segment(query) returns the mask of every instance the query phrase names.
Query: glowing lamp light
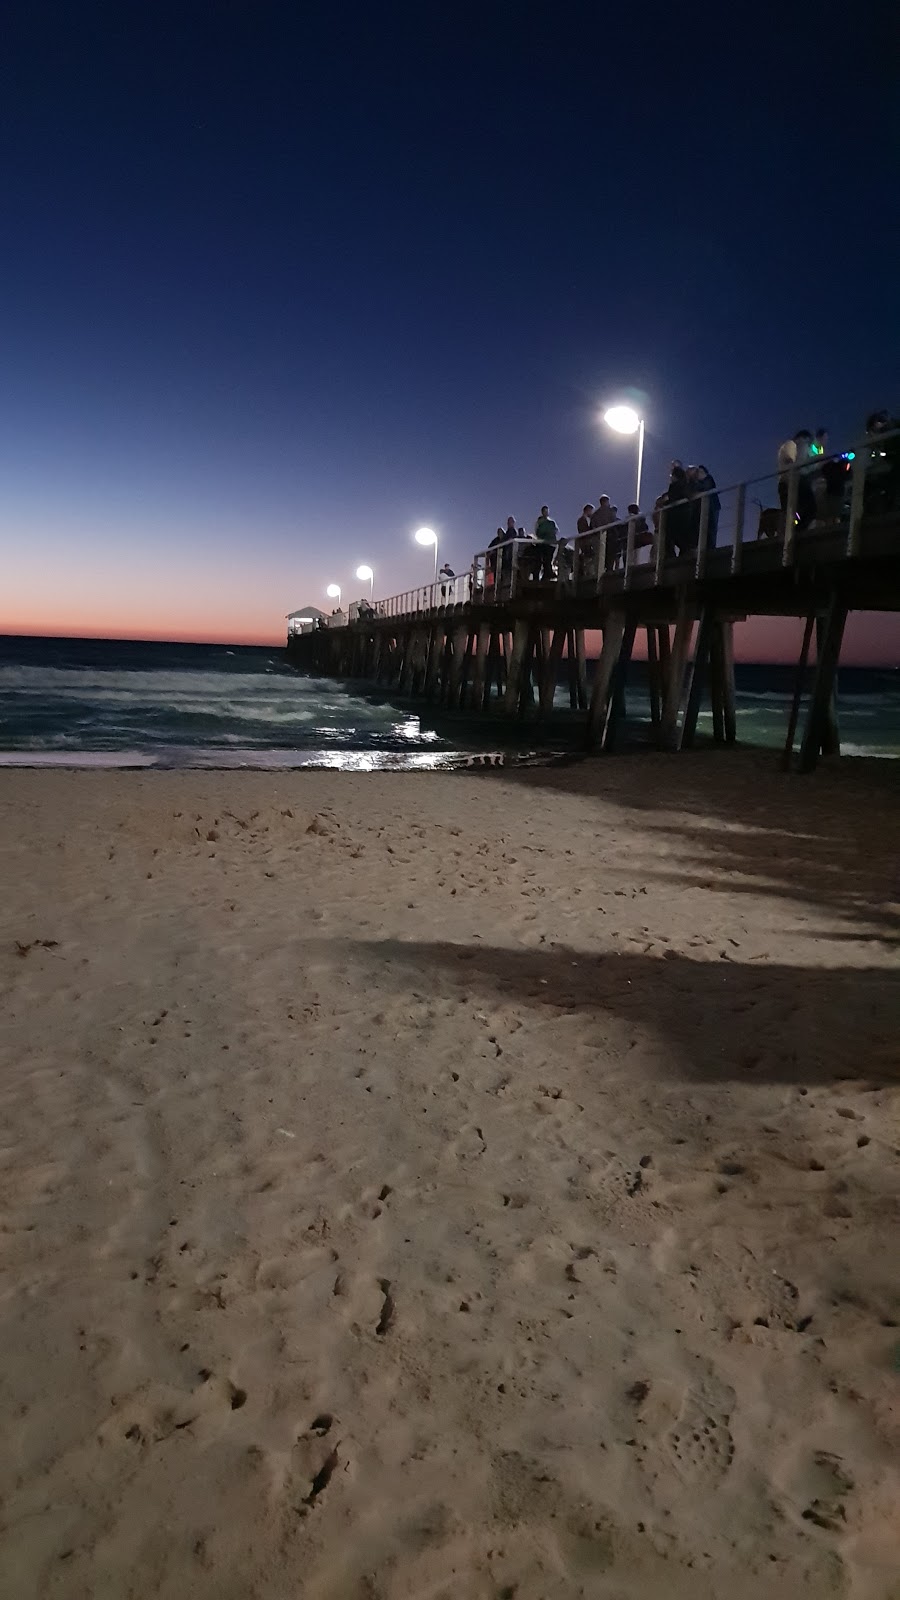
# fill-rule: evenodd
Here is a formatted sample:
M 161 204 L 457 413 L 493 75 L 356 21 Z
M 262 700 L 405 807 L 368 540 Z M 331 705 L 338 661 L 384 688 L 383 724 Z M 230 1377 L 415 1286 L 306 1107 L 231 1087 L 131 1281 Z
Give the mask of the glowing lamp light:
M 340 602 L 341 594 L 341 587 L 337 584 L 332 583 L 327 586 L 326 591 L 326 596 L 330 599 Z
M 644 437 L 644 420 L 632 407 L 625 405 L 617 405 L 606 409 L 603 420 L 613 431 L 626 435 L 638 434 L 638 454 L 635 502 L 639 504 L 642 472 Z
M 433 529 L 426 527 L 419 527 L 414 536 L 416 542 L 425 547 L 433 546 L 434 552 L 434 579 L 437 580 L 438 548 L 438 535 Z
M 609 408 L 604 414 L 604 421 L 615 431 L 624 434 L 631 434 L 637 431 L 640 426 L 641 420 L 638 414 L 629 406 L 621 405 Z
M 360 582 L 368 583 L 370 587 L 370 600 L 374 599 L 374 570 L 369 564 L 361 564 L 356 570 L 356 577 Z

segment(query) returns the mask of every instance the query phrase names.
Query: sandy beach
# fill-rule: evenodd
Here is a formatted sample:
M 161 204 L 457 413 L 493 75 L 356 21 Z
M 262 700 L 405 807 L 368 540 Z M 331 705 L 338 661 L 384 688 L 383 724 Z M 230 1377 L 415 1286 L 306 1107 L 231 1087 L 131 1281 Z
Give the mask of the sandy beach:
M 446 774 L 0 772 L 2 1255 L 0 1285 L 0 1592 L 13 1600 L 572 1600 L 820 1600 L 900 1598 L 900 958 L 900 812 L 892 762 L 780 777 L 771 756 L 628 757 L 544 770 Z

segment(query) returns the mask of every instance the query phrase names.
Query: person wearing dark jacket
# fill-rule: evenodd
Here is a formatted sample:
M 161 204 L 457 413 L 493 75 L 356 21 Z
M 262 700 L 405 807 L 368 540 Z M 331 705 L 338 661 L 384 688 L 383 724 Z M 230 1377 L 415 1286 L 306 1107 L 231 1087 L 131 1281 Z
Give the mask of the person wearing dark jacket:
M 708 492 L 709 508 L 707 531 L 707 548 L 714 548 L 716 544 L 718 523 L 721 509 L 721 502 L 718 494 L 710 492 L 716 489 L 715 480 L 704 465 L 698 465 L 687 469 L 692 488 L 692 492 L 696 497 L 690 508 L 692 515 L 692 540 L 694 548 L 698 546 L 702 512 L 702 496 Z
M 686 555 L 696 546 L 692 545 L 693 523 L 693 508 L 689 502 L 692 490 L 692 486 L 682 462 L 674 461 L 671 467 L 670 479 L 665 502 L 667 509 L 665 520 L 666 557 Z

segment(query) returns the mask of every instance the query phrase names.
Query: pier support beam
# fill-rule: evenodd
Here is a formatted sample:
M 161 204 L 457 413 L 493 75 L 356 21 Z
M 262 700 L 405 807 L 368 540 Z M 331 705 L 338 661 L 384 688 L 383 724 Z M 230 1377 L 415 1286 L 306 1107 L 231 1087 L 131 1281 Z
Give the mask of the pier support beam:
M 840 755 L 840 738 L 837 707 L 836 686 L 836 673 L 835 673 L 823 723 L 821 739 L 821 753 L 826 756 Z M 825 617 L 816 617 L 816 646 L 818 659 L 823 649 L 825 633 Z
M 625 630 L 625 614 L 618 611 L 610 614 L 603 632 L 603 643 L 596 670 L 585 732 L 585 743 L 587 748 L 595 748 L 604 734 L 610 699 L 610 693 L 614 671 L 621 651 Z
M 735 670 L 734 661 L 734 623 L 730 618 L 721 620 L 719 634 L 721 641 L 724 726 L 725 739 L 728 744 L 734 744 L 737 738 Z
M 799 770 L 804 773 L 814 770 L 821 750 L 829 738 L 829 725 L 837 670 L 848 611 L 847 603 L 834 594 L 823 622 L 815 679 L 807 722 L 801 749 Z
M 455 709 L 460 705 L 463 692 L 469 644 L 469 630 L 465 623 L 454 628 L 452 632 L 452 655 L 446 699 L 447 706 Z
M 581 627 L 574 629 L 576 671 L 576 677 L 578 704 L 578 709 L 587 709 L 588 703 L 588 696 L 585 639 L 585 630 Z
M 546 652 L 540 687 L 539 716 L 543 720 L 551 713 L 563 649 L 567 638 L 567 629 L 563 626 L 558 624 L 553 632 L 552 640 Z
M 614 749 L 625 720 L 626 712 L 625 687 L 636 635 L 636 623 L 626 623 L 622 643 L 615 664 L 610 690 L 610 703 L 603 736 L 602 747 L 609 754 Z
M 488 654 L 490 642 L 490 626 L 485 623 L 479 623 L 475 637 L 474 663 L 469 704 L 472 709 L 479 712 L 483 710 L 486 696 Z
M 444 624 L 436 622 L 429 627 L 425 669 L 424 688 L 424 696 L 427 701 L 433 700 L 437 689 L 442 653 L 444 645 Z
M 648 688 L 650 705 L 651 727 L 658 727 L 661 719 L 661 706 L 657 631 L 654 626 L 646 626 Z
M 507 670 L 503 709 L 506 715 L 513 716 L 517 714 L 519 707 L 525 658 L 528 648 L 530 633 L 530 623 L 526 620 L 518 620 L 515 625 L 511 649 L 507 656 Z
M 542 647 L 541 629 L 537 623 L 532 622 L 528 628 L 520 682 L 518 704 L 518 715 L 525 718 L 531 708 L 534 700 L 534 682 L 539 676 L 536 665 L 540 658 Z
M 673 751 L 678 748 L 678 729 L 684 686 L 685 669 L 693 625 L 687 606 L 683 602 L 680 606 L 669 662 L 660 730 L 660 744 L 662 749 Z
M 712 634 L 717 625 L 708 608 L 704 608 L 699 621 L 694 652 L 688 675 L 687 701 L 678 744 L 678 748 L 689 748 L 693 746 L 706 673 L 710 654 Z
M 807 677 L 810 646 L 816 619 L 815 612 L 811 611 L 806 620 L 803 639 L 795 676 L 794 691 L 785 742 L 780 765 L 783 771 L 789 770 L 793 756 L 793 750 L 802 697 Z

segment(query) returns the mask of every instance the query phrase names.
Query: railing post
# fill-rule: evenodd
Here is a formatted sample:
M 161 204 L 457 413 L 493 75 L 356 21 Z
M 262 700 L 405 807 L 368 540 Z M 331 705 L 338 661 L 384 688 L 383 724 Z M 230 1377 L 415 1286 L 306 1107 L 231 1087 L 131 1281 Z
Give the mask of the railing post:
M 855 558 L 859 552 L 860 530 L 864 507 L 866 468 L 869 457 L 869 451 L 860 449 L 854 453 L 846 553 L 848 558 Z
M 698 581 L 703 578 L 706 561 L 710 507 L 710 497 L 708 492 L 701 496 L 701 508 L 695 571 L 695 576 Z
M 634 560 L 636 528 L 636 519 L 633 517 L 628 520 L 625 559 L 625 567 L 624 586 L 627 590 L 631 585 L 631 572 Z
M 655 538 L 654 560 L 655 572 L 655 583 L 660 584 L 662 576 L 662 571 L 665 558 L 665 533 L 666 507 L 662 506 L 659 510 L 659 518 Z
M 742 547 L 745 517 L 746 491 L 746 485 L 742 483 L 738 485 L 735 509 L 735 522 L 733 538 L 731 567 L 732 575 L 740 573 L 742 558 Z
M 600 531 L 597 549 L 597 568 L 596 589 L 599 594 L 606 567 L 607 545 L 607 529 L 605 525 Z
M 796 518 L 798 498 L 799 476 L 799 468 L 795 467 L 790 468 L 786 501 L 784 538 L 782 563 L 785 567 L 792 563 L 796 530 Z

